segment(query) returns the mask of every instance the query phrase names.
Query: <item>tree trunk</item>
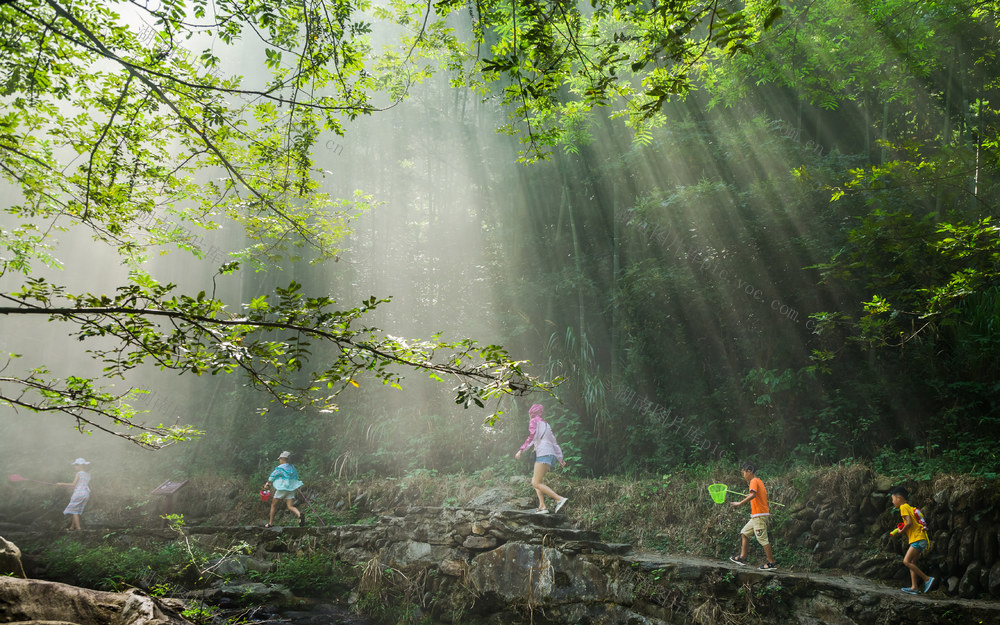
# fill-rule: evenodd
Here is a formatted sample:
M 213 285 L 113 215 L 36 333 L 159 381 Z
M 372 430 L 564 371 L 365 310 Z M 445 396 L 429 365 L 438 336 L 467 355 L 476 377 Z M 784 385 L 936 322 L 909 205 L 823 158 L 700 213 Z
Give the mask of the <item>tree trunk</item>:
M 188 621 L 154 599 L 134 589 L 124 593 L 98 591 L 49 581 L 0 577 L 0 622 L 39 621 L 58 621 L 83 625 L 189 625 Z

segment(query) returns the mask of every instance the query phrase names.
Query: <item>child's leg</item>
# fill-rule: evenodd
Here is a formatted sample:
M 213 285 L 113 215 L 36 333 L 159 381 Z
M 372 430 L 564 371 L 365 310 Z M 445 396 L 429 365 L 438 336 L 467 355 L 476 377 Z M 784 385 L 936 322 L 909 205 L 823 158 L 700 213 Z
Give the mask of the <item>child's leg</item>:
M 546 509 L 544 494 L 556 499 L 562 499 L 542 482 L 543 479 L 549 468 L 548 463 L 536 462 L 534 466 L 532 481 L 532 486 L 536 492 L 539 503 L 539 509 Z
M 277 502 L 280 500 L 272 494 L 272 498 L 271 502 L 269 519 L 268 524 L 273 526 L 275 513 L 276 512 Z
M 300 511 L 293 505 L 293 498 L 286 498 L 286 502 L 288 510 L 292 512 L 298 519 L 301 515 Z
M 916 560 L 921 556 L 921 551 L 910 545 L 904 558 L 904 565 L 910 570 L 911 582 L 911 588 L 916 591 L 920 588 L 919 584 L 928 580 L 929 576 L 922 572 L 922 571 L 916 563 Z
M 754 531 L 757 540 L 764 550 L 768 563 L 773 563 L 775 562 L 771 545 L 770 546 L 769 537 L 767 529 L 767 517 L 758 517 L 755 524 Z
M 745 559 L 747 558 L 749 546 L 749 539 L 753 532 L 754 522 L 752 518 L 741 530 L 741 535 L 740 558 Z
M 768 544 L 763 546 L 766 558 L 769 563 L 774 563 L 775 561 L 773 554 L 772 548 L 770 544 Z
M 77 530 L 81 530 L 80 519 L 79 514 L 72 514 L 71 517 L 72 517 L 70 529 Z

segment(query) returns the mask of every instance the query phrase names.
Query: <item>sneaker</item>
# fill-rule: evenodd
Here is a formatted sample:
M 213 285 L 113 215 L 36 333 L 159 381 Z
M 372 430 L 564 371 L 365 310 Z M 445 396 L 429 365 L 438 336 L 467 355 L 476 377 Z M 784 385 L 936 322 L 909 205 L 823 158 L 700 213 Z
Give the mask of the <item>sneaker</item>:
M 918 595 L 918 591 L 914 589 L 906 587 L 905 588 L 901 588 L 901 592 L 912 595 Z
M 564 497 L 564 498 L 557 503 L 554 510 L 554 513 L 558 513 L 565 504 L 566 504 L 568 500 L 569 499 Z
M 934 577 L 930 577 L 923 587 L 923 591 L 925 594 L 930 592 L 932 589 L 935 579 Z
M 746 566 L 748 563 L 747 559 L 741 557 L 737 555 L 730 557 L 730 560 L 735 563 L 742 566 Z
M 759 570 L 765 571 L 776 570 L 778 567 L 776 563 L 772 562 L 767 562 L 759 567 Z
M 550 512 L 551 511 L 546 508 L 541 508 L 534 510 L 534 513 L 539 514 L 549 514 Z
M 306 522 L 306 516 L 304 512 L 300 512 L 299 523 L 299 527 L 304 527 Z

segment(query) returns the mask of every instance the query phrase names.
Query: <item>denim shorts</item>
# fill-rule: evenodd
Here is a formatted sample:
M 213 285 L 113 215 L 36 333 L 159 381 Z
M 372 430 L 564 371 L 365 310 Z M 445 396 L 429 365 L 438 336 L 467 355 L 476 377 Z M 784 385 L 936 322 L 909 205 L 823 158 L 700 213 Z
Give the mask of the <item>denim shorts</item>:
M 919 552 L 923 552 L 929 545 L 928 540 L 919 540 L 909 544 L 909 546 L 915 549 Z
M 540 456 L 536 457 L 535 462 L 538 463 L 544 463 L 554 467 L 556 463 L 556 459 L 555 455 L 546 455 L 544 456 Z

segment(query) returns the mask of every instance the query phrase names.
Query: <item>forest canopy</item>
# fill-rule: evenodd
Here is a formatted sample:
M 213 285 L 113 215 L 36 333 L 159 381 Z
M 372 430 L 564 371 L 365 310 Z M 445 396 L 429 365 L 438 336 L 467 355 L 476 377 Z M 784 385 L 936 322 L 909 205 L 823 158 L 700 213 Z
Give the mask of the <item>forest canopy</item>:
M 93 364 L 75 371 L 11 354 L 0 380 L 0 400 L 17 409 L 67 413 L 81 429 L 99 428 L 153 447 L 196 434 L 197 425 L 149 425 L 131 404 L 136 394 L 107 388 L 144 365 L 193 374 L 240 373 L 254 389 L 306 419 L 338 410 L 342 390 L 358 388 L 365 375 L 397 388 L 408 370 L 457 379 L 455 402 L 500 411 L 504 395 L 559 389 L 556 418 L 582 471 L 647 470 L 723 454 L 753 456 L 762 442 L 777 457 L 823 462 L 859 457 L 997 472 L 995 437 L 1000 431 L 998 169 L 998 2 L 591 2 L 305 2 L 0 2 L 0 168 L 7 183 L 2 239 L 3 315 L 44 319 L 82 341 Z M 351 237 L 372 213 L 390 214 L 389 196 L 409 212 L 392 214 L 412 233 L 402 248 L 420 249 L 422 232 L 465 210 L 479 220 L 489 271 L 505 293 L 483 307 L 501 319 L 502 342 L 444 338 L 404 339 L 370 321 L 392 305 L 393 293 L 366 293 L 349 301 L 306 280 L 278 282 L 277 267 L 333 264 L 351 252 Z M 331 175 L 316 159 L 324 138 L 393 119 L 409 106 L 441 110 L 479 167 L 470 183 L 430 164 L 445 126 L 417 130 L 425 154 L 403 149 L 395 164 L 427 163 L 432 188 L 472 188 L 475 207 L 398 196 L 356 170 L 357 186 L 332 192 Z M 122 284 L 95 293 L 59 280 L 65 242 L 83 237 L 113 253 L 126 273 Z M 502 110 L 499 129 L 521 143 L 502 157 L 472 151 L 470 138 L 492 129 L 465 116 L 470 93 L 477 111 Z M 159 279 L 148 263 L 168 250 L 201 260 L 203 286 L 190 290 Z M 364 426 L 329 424 L 321 437 L 368 444 Z M 385 440 L 384 456 L 418 467 L 425 456 Z M 444 294 L 427 307 L 475 309 L 457 294 Z M 233 279 L 242 284 L 238 300 L 221 294 Z M 511 171 L 500 161 L 516 159 L 532 165 Z M 439 74 L 448 80 L 447 95 L 436 95 Z M 480 279 L 463 267 L 458 282 Z

